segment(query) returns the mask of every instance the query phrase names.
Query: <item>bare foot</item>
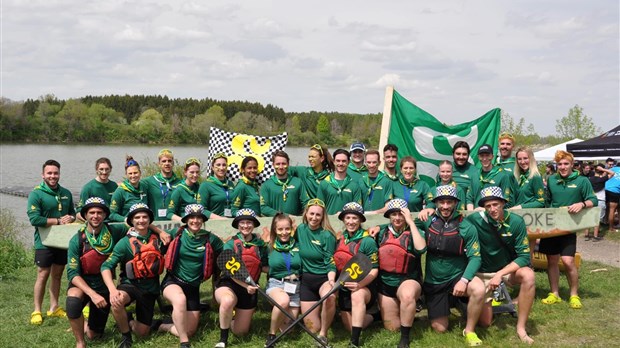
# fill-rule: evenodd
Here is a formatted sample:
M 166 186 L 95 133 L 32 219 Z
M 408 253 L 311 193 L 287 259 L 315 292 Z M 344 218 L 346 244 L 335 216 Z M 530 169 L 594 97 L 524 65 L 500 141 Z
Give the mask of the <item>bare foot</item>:
M 527 333 L 527 332 L 522 333 L 524 334 L 519 334 L 518 332 L 518 336 L 521 342 L 526 344 L 531 345 L 535 342 L 534 341 Z

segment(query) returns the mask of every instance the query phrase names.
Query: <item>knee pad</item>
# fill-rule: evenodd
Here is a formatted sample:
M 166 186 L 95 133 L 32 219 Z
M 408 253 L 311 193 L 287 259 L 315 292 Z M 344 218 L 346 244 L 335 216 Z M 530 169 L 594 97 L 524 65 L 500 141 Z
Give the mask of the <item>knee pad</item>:
M 66 299 L 66 309 L 67 317 L 70 319 L 77 319 L 82 315 L 83 303 L 82 299 L 78 298 L 79 297 L 68 296 Z

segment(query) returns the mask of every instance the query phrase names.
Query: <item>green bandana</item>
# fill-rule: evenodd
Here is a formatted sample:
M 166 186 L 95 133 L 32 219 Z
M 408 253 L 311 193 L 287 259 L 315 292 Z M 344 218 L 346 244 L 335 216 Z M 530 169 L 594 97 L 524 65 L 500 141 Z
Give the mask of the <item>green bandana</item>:
M 290 252 L 293 248 L 295 246 L 294 239 L 292 238 L 288 241 L 290 242 L 284 243 L 280 242 L 280 240 L 276 238 L 276 241 L 274 242 L 273 249 L 279 252 Z
M 139 188 L 136 188 L 130 183 L 128 179 L 125 179 L 119 186 L 124 190 L 131 193 L 135 195 L 140 195 L 140 197 L 143 193 L 143 192 L 140 188 L 141 188 L 139 184 Z
M 277 185 L 282 187 L 283 195 L 283 201 L 286 202 L 287 198 L 288 190 L 288 186 L 291 179 L 291 176 L 287 176 L 287 177 L 284 182 L 279 179 L 275 174 L 271 178 L 273 182 Z
M 58 205 L 58 211 L 62 211 L 62 206 L 60 198 L 60 194 L 59 185 L 56 191 L 52 189 L 43 181 L 33 189 L 36 190 L 40 190 L 50 195 L 54 196 L 57 201 Z
M 217 177 L 212 175 L 206 180 L 209 182 L 211 182 L 217 185 L 226 189 L 229 189 L 229 186 L 227 181 L 221 182 Z
M 367 231 L 361 228 L 357 230 L 353 236 L 349 236 L 348 230 L 343 233 L 343 237 L 345 241 L 345 244 L 359 240 L 369 235 Z
M 80 228 L 80 233 L 84 233 L 88 242 L 94 250 L 103 255 L 107 255 L 111 254 L 114 246 L 111 233 L 108 229 L 106 224 L 103 224 L 102 228 L 98 235 L 94 235 L 89 232 L 88 233 L 87 224 Z
M 246 241 L 245 240 L 243 234 L 239 232 L 239 233 L 236 234 L 236 237 L 243 242 L 244 247 L 248 247 L 255 246 L 262 247 L 266 244 L 265 243 L 262 239 L 255 234 L 252 234 L 252 240 L 248 242 Z
M 200 199 L 199 198 L 197 190 L 198 190 L 199 186 L 196 184 L 192 185 L 192 187 L 187 186 L 185 183 L 181 183 L 176 186 L 176 187 L 180 187 L 182 188 L 192 195 L 197 203 L 198 203 Z
M 327 182 L 333 186 L 337 191 L 339 193 L 341 192 L 343 188 L 347 186 L 352 180 L 350 176 L 347 175 L 343 181 L 342 179 L 342 185 L 340 185 L 339 180 L 335 179 L 334 173 L 330 174 L 327 180 Z
M 259 192 L 259 188 L 258 184 L 256 180 L 252 180 L 247 178 L 244 176 L 242 176 L 241 179 L 246 185 L 253 187 L 256 191 L 257 193 Z
M 572 172 L 569 176 L 565 178 L 563 177 L 558 173 L 555 174 L 559 177 L 558 178 L 557 183 L 565 186 L 572 181 L 576 179 L 580 175 L 578 171 L 572 171 Z
M 315 180 L 317 184 L 318 184 L 330 174 L 330 173 L 327 169 L 323 169 L 321 172 L 317 173 L 316 174 L 312 168 L 308 168 L 308 174 L 307 172 L 308 177 L 309 177 Z
M 488 184 L 491 183 L 492 179 L 501 171 L 501 167 L 494 167 L 488 172 L 483 172 L 481 169 L 480 178 L 480 182 L 484 184 Z
M 519 180 L 519 187 L 521 187 L 525 184 L 526 184 L 529 179 L 529 170 L 520 175 Z
M 415 176 L 411 182 L 407 182 L 404 178 L 405 177 L 401 175 L 400 174 L 399 179 L 400 184 L 409 188 L 413 188 L 413 186 L 417 183 L 419 179 L 416 177 Z

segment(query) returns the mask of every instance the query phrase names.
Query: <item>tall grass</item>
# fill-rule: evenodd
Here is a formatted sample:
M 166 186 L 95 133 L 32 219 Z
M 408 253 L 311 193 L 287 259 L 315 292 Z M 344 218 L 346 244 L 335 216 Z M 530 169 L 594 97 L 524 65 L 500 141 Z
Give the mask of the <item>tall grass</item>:
M 19 240 L 19 231 L 24 228 L 23 224 L 18 222 L 11 211 L 7 209 L 0 209 L 0 279 L 4 280 L 5 278 L 10 277 L 16 273 L 20 268 L 25 266 L 32 262 L 32 253 L 27 252 L 22 244 Z

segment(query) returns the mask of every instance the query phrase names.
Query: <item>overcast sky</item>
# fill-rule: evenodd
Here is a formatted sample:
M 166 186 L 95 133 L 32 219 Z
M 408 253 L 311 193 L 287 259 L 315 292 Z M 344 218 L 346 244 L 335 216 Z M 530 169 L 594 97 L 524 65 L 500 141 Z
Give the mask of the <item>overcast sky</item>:
M 556 120 L 567 115 L 569 109 L 578 103 L 604 132 L 620 123 L 619 102 L 619 0 L 493 1 L 203 1 L 106 1 L 2 0 L 2 96 L 17 101 L 52 93 L 61 98 L 75 98 L 87 95 L 124 94 L 158 94 L 173 97 L 209 98 L 270 103 L 289 111 L 333 111 L 357 113 L 382 113 L 386 85 L 393 85 L 400 94 L 446 123 L 454 124 L 475 119 L 494 107 L 500 107 L 516 119 L 523 117 L 542 135 L 554 134 Z

